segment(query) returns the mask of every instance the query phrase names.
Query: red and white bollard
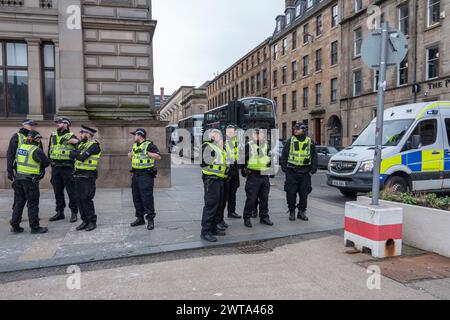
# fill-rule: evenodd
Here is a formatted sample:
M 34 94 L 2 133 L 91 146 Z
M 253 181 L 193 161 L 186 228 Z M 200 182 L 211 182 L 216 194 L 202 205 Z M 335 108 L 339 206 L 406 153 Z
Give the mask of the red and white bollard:
M 403 209 L 398 207 L 393 207 L 384 205 L 376 206 L 359 202 L 347 202 L 345 210 L 345 245 L 348 247 L 353 247 L 364 252 L 370 249 L 372 256 L 376 258 L 383 258 L 387 257 L 400 256 L 402 251 L 402 239 Z

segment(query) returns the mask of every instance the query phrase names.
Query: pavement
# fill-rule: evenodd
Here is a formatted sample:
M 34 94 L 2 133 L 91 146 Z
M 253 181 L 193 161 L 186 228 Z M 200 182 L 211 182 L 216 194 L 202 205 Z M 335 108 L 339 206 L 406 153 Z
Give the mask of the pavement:
M 373 274 L 359 264 L 362 261 L 372 261 L 371 257 L 364 254 L 347 255 L 341 236 L 328 233 L 322 233 L 313 235 L 267 241 L 259 245 L 260 250 L 253 254 L 247 247 L 231 247 L 205 248 L 177 254 L 165 259 L 160 255 L 150 257 L 148 261 L 140 261 L 135 258 L 129 258 L 125 265 L 105 265 L 97 268 L 83 265 L 76 275 L 70 274 L 64 270 L 53 270 L 45 274 L 32 274 L 27 278 L 23 278 L 25 272 L 17 273 L 17 278 L 0 275 L 0 299 L 59 299 L 82 300 L 100 299 L 104 300 L 117 299 L 200 300 L 272 300 L 349 299 L 372 300 L 422 299 L 429 300 L 450 298 L 450 284 L 448 279 L 427 281 L 404 285 L 382 275 L 373 282 Z
M 192 165 L 174 165 L 172 172 L 172 189 L 155 190 L 155 201 L 157 213 L 156 229 L 150 232 L 145 227 L 131 228 L 128 224 L 134 220 L 134 209 L 130 189 L 98 189 L 95 199 L 98 221 L 98 229 L 91 233 L 74 231 L 78 223 L 70 225 L 69 220 L 50 223 L 49 219 L 54 213 L 54 196 L 51 190 L 41 190 L 40 210 L 41 225 L 49 228 L 49 233 L 44 235 L 30 235 L 25 211 L 22 226 L 27 228 L 25 233 L 18 235 L 10 234 L 9 222 L 13 200 L 13 190 L 0 190 L 0 273 L 73 264 L 170 252 L 175 251 L 236 244 L 245 242 L 272 239 L 339 229 L 343 229 L 344 204 L 346 200 L 338 191 L 326 186 L 324 171 L 314 177 L 314 189 L 309 206 L 310 222 L 288 222 L 283 176 L 279 176 L 272 180 L 273 186 L 270 195 L 270 215 L 275 224 L 271 227 L 260 225 L 258 221 L 254 221 L 254 228 L 249 229 L 244 226 L 242 220 L 228 220 L 230 227 L 227 236 L 221 238 L 217 244 L 206 243 L 200 240 L 201 219 L 203 202 L 203 186 L 199 167 Z M 243 178 L 238 193 L 238 213 L 242 214 L 245 198 Z

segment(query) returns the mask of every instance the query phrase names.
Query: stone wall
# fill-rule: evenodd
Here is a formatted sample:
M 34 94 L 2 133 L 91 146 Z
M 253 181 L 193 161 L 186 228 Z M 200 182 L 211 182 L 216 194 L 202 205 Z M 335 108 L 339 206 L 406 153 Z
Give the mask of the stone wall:
M 99 173 L 98 187 L 114 188 L 131 187 L 131 177 L 130 175 L 131 163 L 127 156 L 128 152 L 133 144 L 133 136 L 129 133 L 140 126 L 147 130 L 149 137 L 159 148 L 161 152 L 165 152 L 165 127 L 166 123 L 154 121 L 139 121 L 135 122 L 119 121 L 92 121 L 83 123 L 98 130 L 96 138 L 101 144 L 102 152 Z M 6 153 L 11 136 L 19 130 L 16 121 L 7 121 L 5 120 L 0 122 L 0 189 L 8 189 L 12 186 L 7 178 L 6 167 Z M 163 159 L 157 163 L 158 171 L 158 177 L 156 183 L 156 187 L 163 188 L 167 188 L 171 187 L 171 166 L 170 155 L 163 153 Z M 54 131 L 54 124 L 50 121 L 41 121 L 37 129 L 44 137 L 43 142 L 45 150 L 47 152 L 49 138 L 52 131 Z M 50 169 L 47 169 L 46 176 L 41 184 L 41 188 L 47 189 L 52 187 L 49 182 L 50 178 Z M 72 129 L 73 132 L 78 133 L 82 123 L 75 122 Z

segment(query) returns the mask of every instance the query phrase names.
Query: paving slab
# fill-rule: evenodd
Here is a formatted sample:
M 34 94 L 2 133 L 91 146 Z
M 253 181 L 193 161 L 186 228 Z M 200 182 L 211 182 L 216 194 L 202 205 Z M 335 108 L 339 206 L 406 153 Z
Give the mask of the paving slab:
M 257 219 L 253 221 L 254 228 L 249 229 L 244 226 L 242 220 L 226 220 L 230 225 L 226 237 L 221 237 L 219 243 L 213 244 L 200 241 L 201 220 L 203 203 L 203 188 L 200 170 L 197 166 L 175 166 L 172 171 L 173 188 L 167 189 L 155 189 L 155 205 L 157 214 L 155 231 L 147 231 L 145 227 L 131 228 L 128 224 L 134 220 L 134 208 L 130 189 L 98 189 L 94 200 L 98 217 L 98 228 L 93 232 L 78 232 L 74 229 L 79 223 L 71 224 L 67 220 L 50 223 L 49 218 L 54 214 L 55 206 L 53 192 L 49 190 L 41 190 L 40 212 L 41 224 L 49 228 L 49 234 L 33 235 L 29 233 L 28 223 L 25 211 L 22 226 L 26 228 L 25 234 L 14 235 L 9 232 L 9 222 L 13 200 L 13 190 L 0 190 L 0 272 L 5 272 L 64 265 L 78 264 L 95 261 L 215 246 L 227 245 L 251 241 L 274 239 L 283 237 L 335 230 L 343 228 L 344 207 L 340 204 L 324 203 L 316 199 L 311 199 L 308 213 L 310 218 L 309 222 L 290 222 L 288 218 L 283 183 L 279 178 L 273 179 L 269 205 L 271 218 L 275 223 L 273 227 L 261 225 Z M 237 212 L 242 214 L 245 202 L 244 179 L 242 179 L 237 198 Z

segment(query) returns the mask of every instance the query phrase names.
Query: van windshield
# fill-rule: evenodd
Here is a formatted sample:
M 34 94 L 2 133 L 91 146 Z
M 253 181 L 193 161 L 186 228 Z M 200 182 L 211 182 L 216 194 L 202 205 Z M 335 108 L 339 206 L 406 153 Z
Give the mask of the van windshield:
M 413 123 L 413 119 L 404 119 L 402 120 L 393 120 L 384 122 L 383 133 L 383 146 L 395 146 L 397 145 Z M 375 138 L 376 124 L 372 122 L 362 133 L 358 138 L 353 144 L 353 146 L 375 146 Z

